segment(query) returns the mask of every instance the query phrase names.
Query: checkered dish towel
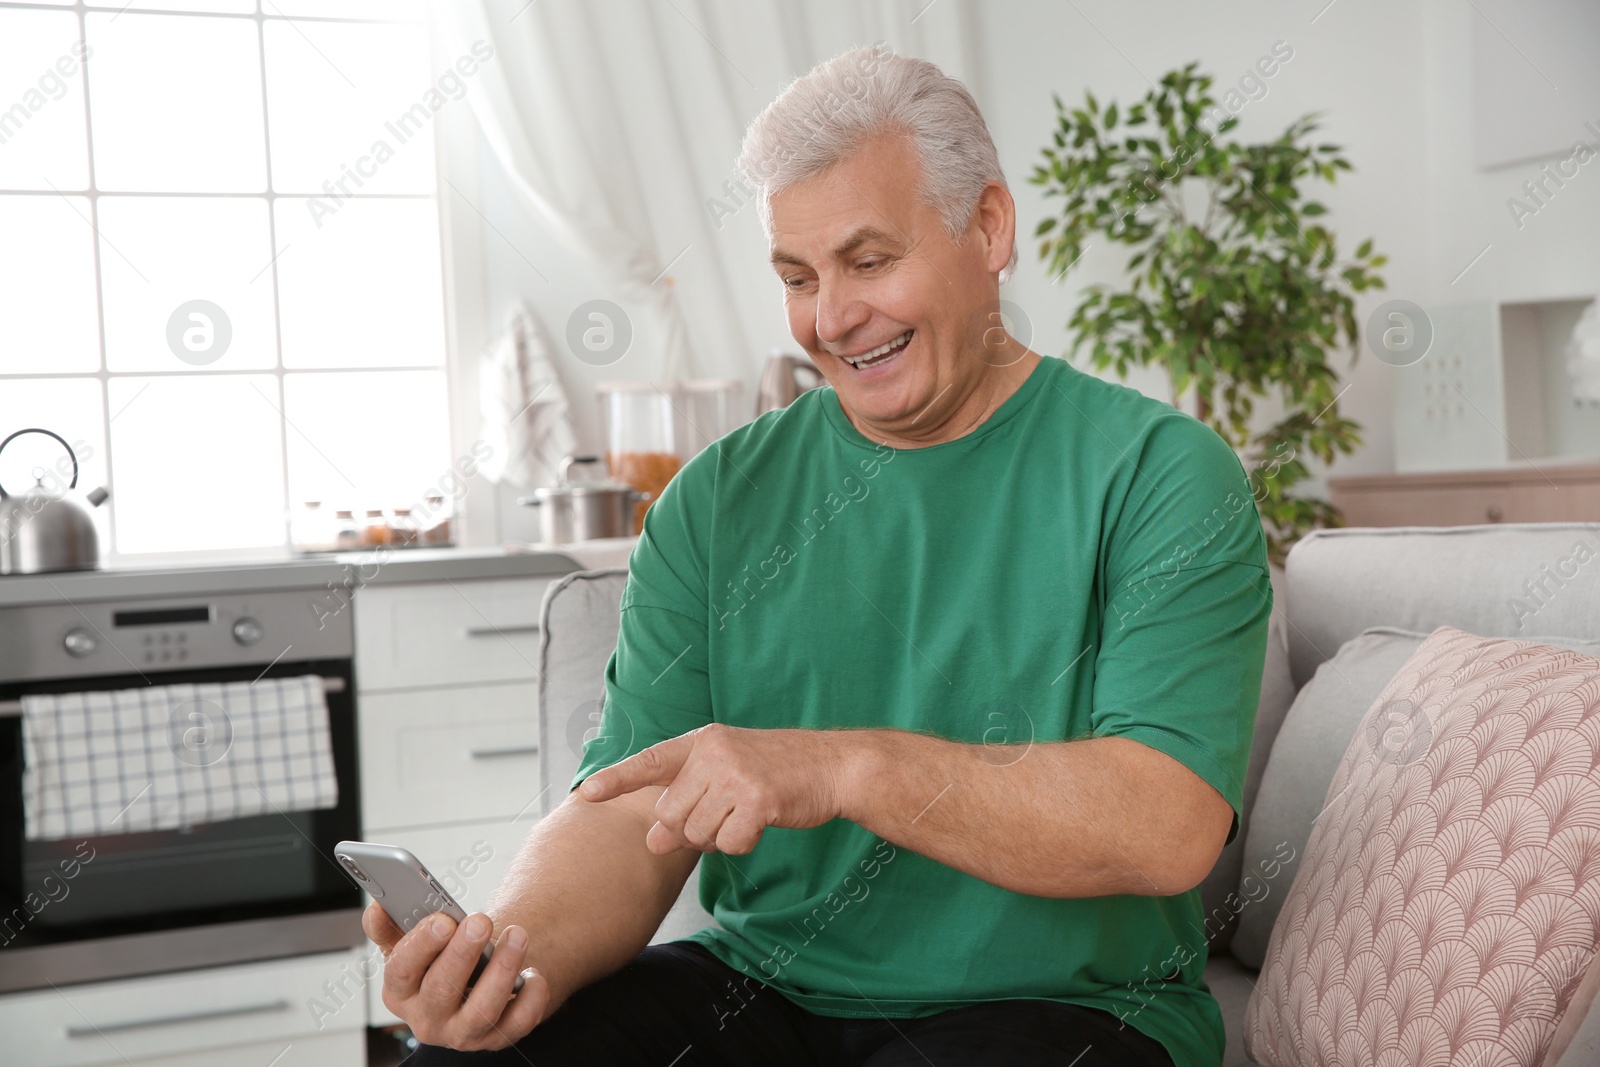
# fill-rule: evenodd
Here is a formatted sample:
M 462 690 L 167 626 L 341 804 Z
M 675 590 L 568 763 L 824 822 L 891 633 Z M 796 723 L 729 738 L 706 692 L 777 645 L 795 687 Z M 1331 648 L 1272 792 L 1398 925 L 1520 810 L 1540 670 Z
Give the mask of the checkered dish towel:
M 320 675 L 310 675 L 243 682 L 190 684 L 65 694 L 23 696 L 24 802 L 28 841 L 170 829 L 256 815 L 328 808 L 338 803 L 338 787 L 333 765 L 327 705 Z

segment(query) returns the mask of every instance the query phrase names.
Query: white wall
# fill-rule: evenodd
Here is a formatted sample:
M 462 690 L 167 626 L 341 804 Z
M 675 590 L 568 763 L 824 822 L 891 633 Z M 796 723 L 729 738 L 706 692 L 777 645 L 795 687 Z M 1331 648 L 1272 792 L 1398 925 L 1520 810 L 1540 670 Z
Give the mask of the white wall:
M 1389 257 L 1387 290 L 1362 295 L 1358 320 L 1386 298 L 1405 297 L 1427 308 L 1459 300 L 1571 296 L 1600 292 L 1600 161 L 1590 166 L 1518 232 L 1504 203 L 1539 166 L 1528 164 L 1480 172 L 1472 162 L 1471 68 L 1473 7 L 1453 0 L 1405 0 L 1388 4 L 1227 0 L 1214 4 L 955 0 L 875 4 L 868 29 L 833 4 L 809 7 L 805 45 L 827 55 L 880 36 L 893 47 L 917 47 L 949 69 L 961 69 L 985 113 L 1019 208 L 1020 266 L 1004 297 L 1021 305 L 1031 321 L 1033 349 L 1067 355 L 1066 322 L 1084 284 L 1116 281 L 1117 256 L 1093 247 L 1066 286 L 1049 282 L 1029 234 L 1051 205 L 1027 179 L 1054 127 L 1053 90 L 1072 104 L 1090 87 L 1102 101 L 1137 98 L 1164 72 L 1197 58 L 1225 89 L 1282 40 L 1295 54 L 1267 83 L 1267 94 L 1243 107 L 1234 137 L 1269 140 L 1305 111 L 1325 112 L 1317 140 L 1341 144 L 1356 170 L 1317 195 L 1331 208 L 1330 224 L 1348 250 L 1370 235 Z M 489 228 L 479 227 L 480 289 L 463 315 L 480 321 L 461 335 L 481 339 L 495 331 L 514 299 L 527 298 L 559 341 L 568 315 L 578 303 L 606 292 L 585 267 L 562 256 L 520 202 L 486 148 L 461 166 Z M 692 253 L 675 266 L 692 342 L 701 347 L 708 367 L 738 366 L 751 390 L 768 349 L 791 345 L 754 210 L 741 210 L 716 232 L 750 271 L 734 279 L 703 277 Z M 1400 369 L 1361 352 L 1340 407 L 1364 426 L 1366 448 L 1334 466 L 1335 475 L 1394 469 L 1393 391 Z M 650 378 L 653 343 L 643 316 L 635 316 L 637 356 L 620 375 L 563 360 L 581 445 L 599 445 L 593 382 L 604 377 Z M 695 202 L 650 205 L 664 259 L 684 245 L 685 226 L 718 190 L 714 175 Z M 741 63 L 756 84 L 740 88 L 750 117 L 802 68 L 794 64 Z M 702 174 L 737 151 L 737 137 L 725 121 L 693 148 Z M 705 325 L 717 312 L 712 296 L 731 284 L 741 293 L 737 332 Z M 475 396 L 457 400 L 458 438 L 473 439 Z M 741 27 L 719 0 L 709 30 L 736 37 Z M 532 529 L 514 509 L 502 514 L 504 536 L 526 536 Z M 1166 398 L 1165 379 L 1151 373 L 1130 383 Z M 1490 4 L 1495 24 L 1514 34 L 1517 20 Z M 659 93 L 660 85 L 620 85 L 621 95 Z M 677 29 L 661 28 L 678 48 L 696 46 Z M 1452 284 L 1473 256 L 1492 243 L 1491 252 Z M 455 210 L 456 223 L 470 227 L 476 212 Z M 737 41 L 721 39 L 718 46 L 742 56 Z
M 1587 164 L 1532 217 L 1523 218 L 1520 230 L 1506 204 L 1514 196 L 1525 200 L 1522 183 L 1539 175 L 1543 162 L 1529 162 L 1482 171 L 1473 166 L 1472 124 L 1466 104 L 1474 90 L 1471 64 L 1474 9 L 1448 0 L 1426 0 L 1428 77 L 1424 87 L 1429 143 L 1426 210 L 1429 221 L 1430 278 L 1435 301 L 1478 299 L 1513 301 L 1594 295 L 1600 291 L 1600 159 Z M 1482 5 L 1500 31 L 1517 40 L 1519 23 L 1531 15 L 1503 1 Z M 1573 122 L 1569 142 L 1581 139 L 1600 147 L 1600 135 Z M 1576 111 L 1600 129 L 1600 99 Z M 1529 58 L 1559 78 L 1551 57 L 1536 52 Z M 1456 283 L 1450 283 L 1486 245 L 1491 250 Z M 1591 65 L 1597 40 L 1581 42 Z

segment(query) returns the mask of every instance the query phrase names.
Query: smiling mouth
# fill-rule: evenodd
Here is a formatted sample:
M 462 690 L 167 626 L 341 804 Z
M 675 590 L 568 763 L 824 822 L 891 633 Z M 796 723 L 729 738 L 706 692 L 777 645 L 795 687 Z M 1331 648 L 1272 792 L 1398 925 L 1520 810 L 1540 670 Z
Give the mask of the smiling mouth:
M 912 338 L 915 330 L 908 330 L 899 336 L 857 357 L 839 357 L 858 371 L 881 365 L 892 360 L 902 353 Z

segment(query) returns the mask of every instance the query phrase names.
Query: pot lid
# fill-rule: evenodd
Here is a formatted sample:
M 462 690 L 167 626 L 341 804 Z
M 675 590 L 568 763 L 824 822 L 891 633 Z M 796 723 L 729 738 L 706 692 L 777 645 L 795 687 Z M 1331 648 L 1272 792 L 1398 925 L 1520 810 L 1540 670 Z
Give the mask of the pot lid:
M 561 485 L 535 488 L 532 493 L 543 498 L 568 495 L 589 495 L 622 492 L 633 492 L 633 486 L 620 480 L 608 479 L 606 480 L 573 482 Z

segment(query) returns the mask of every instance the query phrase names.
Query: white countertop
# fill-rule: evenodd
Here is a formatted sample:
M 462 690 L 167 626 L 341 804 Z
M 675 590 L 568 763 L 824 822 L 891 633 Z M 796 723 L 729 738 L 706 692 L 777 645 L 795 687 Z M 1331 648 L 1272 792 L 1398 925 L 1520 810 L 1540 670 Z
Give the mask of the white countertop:
M 583 551 L 584 546 L 504 546 L 481 548 L 368 549 L 342 553 L 309 555 L 273 560 L 219 561 L 141 565 L 119 562 L 92 570 L 0 576 L 0 606 L 129 597 L 152 598 L 297 586 L 310 588 L 343 581 L 352 569 L 360 571 L 360 585 L 371 584 L 553 575 L 596 566 L 609 566 L 619 550 L 613 548 L 594 555 Z
M 547 544 L 532 542 L 507 542 L 504 549 L 509 553 L 552 553 L 566 556 L 574 560 L 585 570 L 626 569 L 633 548 L 639 539 L 635 536 L 601 539 L 561 544 Z

